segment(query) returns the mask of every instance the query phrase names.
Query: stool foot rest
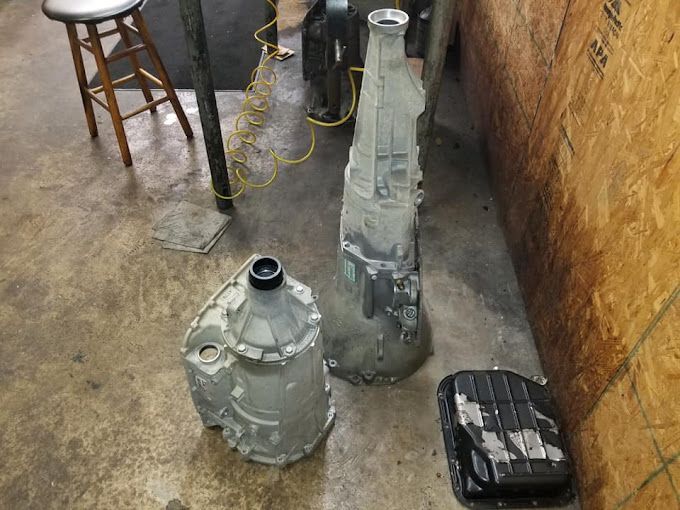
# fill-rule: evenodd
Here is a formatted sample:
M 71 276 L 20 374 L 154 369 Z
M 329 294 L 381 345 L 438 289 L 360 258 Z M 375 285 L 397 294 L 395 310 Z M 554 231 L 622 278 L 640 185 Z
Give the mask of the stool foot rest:
M 160 104 L 170 100 L 170 97 L 164 96 L 163 98 L 157 99 L 126 114 L 122 116 L 122 119 L 125 120 L 145 111 L 154 108 Z

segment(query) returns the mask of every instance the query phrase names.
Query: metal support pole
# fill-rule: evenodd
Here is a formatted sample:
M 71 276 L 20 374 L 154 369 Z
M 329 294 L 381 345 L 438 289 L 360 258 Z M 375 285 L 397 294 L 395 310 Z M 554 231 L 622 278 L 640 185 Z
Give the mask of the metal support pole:
M 191 72 L 199 110 L 213 187 L 216 192 L 224 196 L 232 196 L 230 188 L 223 142 L 210 64 L 210 60 L 204 23 L 200 0 L 179 0 L 180 11 L 185 30 L 186 41 L 191 62 Z M 233 207 L 232 201 L 223 199 L 215 196 L 217 208 L 222 211 Z
M 278 47 L 278 23 L 274 23 L 270 28 L 265 31 L 265 40 L 269 43 L 277 47 Z M 276 14 L 273 8 L 269 4 L 268 2 L 263 2 L 265 5 L 265 23 L 267 24 L 274 20 Z M 267 46 L 267 52 L 268 54 L 275 51 Z M 273 0 L 275 4 L 279 5 L 278 4 L 278 0 Z
M 433 0 L 432 11 L 429 30 L 427 51 L 424 63 L 423 76 L 424 87 L 427 95 L 425 111 L 418 120 L 418 144 L 420 148 L 419 161 L 421 168 L 425 169 L 434 122 L 435 112 L 439 96 L 445 60 L 452 26 L 454 10 L 454 0 Z

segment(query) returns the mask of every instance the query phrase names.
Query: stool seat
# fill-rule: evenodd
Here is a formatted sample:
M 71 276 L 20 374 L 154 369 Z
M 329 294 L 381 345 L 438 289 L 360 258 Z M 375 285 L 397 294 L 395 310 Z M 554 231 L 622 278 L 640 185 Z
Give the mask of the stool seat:
M 145 0 L 44 0 L 42 7 L 43 12 L 48 18 L 65 23 L 80 23 L 89 24 L 98 23 L 119 17 L 125 16 L 141 6 Z

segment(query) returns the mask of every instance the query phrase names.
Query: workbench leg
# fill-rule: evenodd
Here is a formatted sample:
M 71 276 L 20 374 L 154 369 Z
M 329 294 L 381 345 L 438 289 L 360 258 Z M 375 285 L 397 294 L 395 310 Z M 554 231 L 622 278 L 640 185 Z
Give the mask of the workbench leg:
M 440 91 L 443 72 L 452 25 L 455 4 L 455 0 L 434 0 L 430 20 L 428 43 L 423 72 L 423 80 L 426 93 L 426 106 L 425 111 L 418 120 L 418 144 L 420 149 L 419 160 L 421 168 L 425 170 L 434 121 L 435 113 Z
M 180 11 L 185 31 L 186 41 L 191 62 L 191 71 L 202 127 L 213 187 L 216 192 L 224 196 L 231 196 L 224 146 L 215 94 L 204 22 L 200 0 L 179 0 Z M 218 209 L 222 211 L 233 207 L 232 200 L 222 199 L 216 196 L 216 202 Z

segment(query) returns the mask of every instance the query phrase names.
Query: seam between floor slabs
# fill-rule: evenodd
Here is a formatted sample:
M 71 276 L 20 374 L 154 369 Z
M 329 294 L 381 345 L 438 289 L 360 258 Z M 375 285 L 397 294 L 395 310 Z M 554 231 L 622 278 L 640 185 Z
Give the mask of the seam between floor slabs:
M 667 300 L 657 313 L 649 324 L 642 333 L 635 344 L 604 388 L 586 413 L 581 421 L 582 424 L 588 419 L 609 389 L 625 375 L 630 363 L 646 340 L 656 328 L 680 294 L 680 285 L 677 285 Z

